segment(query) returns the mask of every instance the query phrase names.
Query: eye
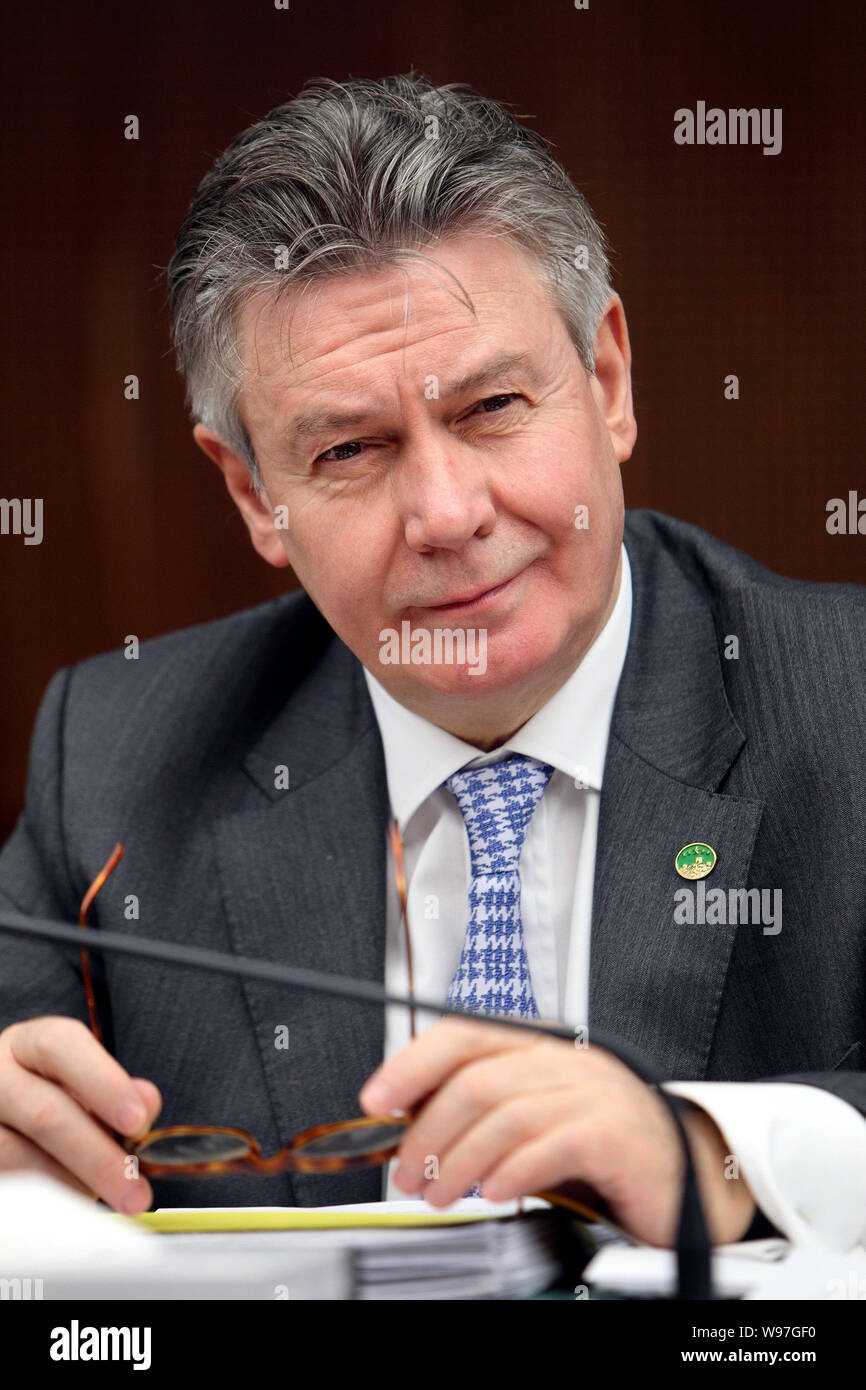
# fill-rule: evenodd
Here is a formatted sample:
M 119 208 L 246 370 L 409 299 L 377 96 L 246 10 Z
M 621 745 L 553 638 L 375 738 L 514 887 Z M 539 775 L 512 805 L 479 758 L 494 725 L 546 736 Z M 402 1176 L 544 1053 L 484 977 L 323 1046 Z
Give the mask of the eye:
M 315 461 L 316 463 L 325 462 L 344 462 L 356 457 L 357 453 L 346 453 L 341 451 L 350 450 L 360 450 L 364 446 L 358 441 L 348 441 L 332 447 L 320 454 Z
M 506 393 L 486 398 L 477 404 L 470 413 L 470 416 L 475 414 L 479 409 L 484 413 L 499 413 L 521 397 L 518 392 Z

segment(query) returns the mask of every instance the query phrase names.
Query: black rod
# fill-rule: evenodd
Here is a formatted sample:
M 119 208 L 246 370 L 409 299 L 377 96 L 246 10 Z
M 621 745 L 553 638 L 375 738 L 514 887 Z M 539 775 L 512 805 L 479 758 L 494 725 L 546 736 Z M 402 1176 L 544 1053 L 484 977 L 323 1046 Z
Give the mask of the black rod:
M 442 1015 L 468 1017 L 480 1022 L 523 1029 L 574 1042 L 575 1031 L 559 1024 L 472 1012 L 452 1005 L 390 993 L 382 984 L 180 943 L 87 928 L 3 910 L 0 914 L 0 930 L 22 936 L 53 941 L 63 946 L 109 954 L 113 953 L 270 983 L 294 986 L 344 998 L 422 1009 Z M 677 1241 L 678 1299 L 711 1299 L 710 1244 L 700 1200 L 689 1141 L 679 1115 L 678 1099 L 661 1090 L 659 1070 L 622 1040 L 593 1030 L 591 1043 L 610 1052 L 647 1084 L 654 1086 L 672 1116 L 684 1154 L 683 1197 Z

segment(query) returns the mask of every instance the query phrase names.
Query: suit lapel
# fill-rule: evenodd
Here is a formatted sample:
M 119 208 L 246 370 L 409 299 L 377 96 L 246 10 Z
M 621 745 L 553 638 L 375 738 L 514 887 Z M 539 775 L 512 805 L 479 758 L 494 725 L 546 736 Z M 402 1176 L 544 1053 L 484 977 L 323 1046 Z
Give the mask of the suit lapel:
M 246 807 L 221 818 L 215 826 L 220 882 L 233 946 L 237 953 L 379 982 L 384 981 L 387 793 L 381 742 L 359 665 L 336 637 L 304 680 L 302 693 L 289 701 L 246 761 Z M 383 1009 L 310 992 L 243 981 L 243 987 L 258 1045 L 279 1144 L 286 1144 L 302 1129 L 359 1115 L 358 1090 L 383 1057 Z M 379 1168 L 330 1177 L 292 1174 L 292 1188 L 300 1205 L 378 1199 L 382 1193 Z M 287 769 L 289 788 L 277 785 L 282 767 Z
M 678 849 L 695 840 L 708 843 L 718 854 L 718 863 L 705 882 L 707 890 L 746 887 L 753 846 L 761 816 L 762 804 L 714 794 L 679 782 L 649 765 L 617 738 L 612 736 L 605 765 L 596 862 L 590 972 L 590 1041 L 593 1027 L 623 1037 L 656 1061 L 668 1079 L 700 1079 L 705 1073 L 736 927 L 728 925 L 678 925 L 674 923 L 675 893 L 682 888 L 696 889 L 676 874 L 674 862 Z
M 594 888 L 590 978 L 590 1041 L 593 1027 L 623 1037 L 654 1059 L 668 1078 L 698 1079 L 705 1075 L 736 926 L 674 923 L 675 893 L 684 887 L 696 888 L 678 876 L 673 863 L 678 850 L 691 841 L 706 841 L 718 854 L 717 864 L 704 884 L 708 890 L 747 887 L 753 848 L 764 803 L 719 794 L 717 790 L 746 741 L 728 705 L 721 669 L 723 634 L 717 634 L 708 605 L 640 514 L 627 518 L 625 539 L 632 570 L 634 597 L 629 646 L 615 705 L 603 777 Z

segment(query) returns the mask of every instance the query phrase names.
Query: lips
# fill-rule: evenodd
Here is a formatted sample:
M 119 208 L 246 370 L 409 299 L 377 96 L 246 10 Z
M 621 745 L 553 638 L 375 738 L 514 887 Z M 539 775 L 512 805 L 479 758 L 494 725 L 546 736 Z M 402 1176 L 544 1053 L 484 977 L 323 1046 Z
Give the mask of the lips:
M 510 582 L 510 579 L 493 585 L 486 586 L 468 593 L 457 595 L 435 604 L 426 605 L 431 608 L 448 607 L 458 604 L 476 601 L 486 594 L 493 592 L 494 589 L 504 587 L 504 584 Z
M 494 584 L 477 588 L 433 604 L 419 605 L 414 606 L 431 611 L 437 611 L 456 608 L 473 606 L 484 600 L 491 599 L 515 580 L 523 573 L 525 569 L 521 569 L 507 579 Z

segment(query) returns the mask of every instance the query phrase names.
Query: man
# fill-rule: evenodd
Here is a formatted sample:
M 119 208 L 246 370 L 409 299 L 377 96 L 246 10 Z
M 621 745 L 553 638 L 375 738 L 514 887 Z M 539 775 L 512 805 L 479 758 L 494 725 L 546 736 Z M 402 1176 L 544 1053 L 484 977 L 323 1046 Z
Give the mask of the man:
M 857 865 L 866 808 L 861 765 L 866 604 L 862 589 L 787 582 L 695 528 L 652 513 L 625 516 L 620 471 L 636 443 L 627 326 L 593 216 L 543 142 L 492 101 L 415 76 L 312 86 L 237 139 L 198 188 L 169 268 L 176 349 L 188 383 L 198 445 L 215 461 L 263 559 L 296 572 L 304 593 L 143 645 L 138 662 L 110 653 L 53 678 L 34 735 L 27 809 L 0 862 L 5 904 L 69 920 L 118 837 L 127 852 L 94 905 L 91 924 L 176 939 L 409 987 L 387 828 L 393 816 L 405 841 L 415 993 L 493 1012 L 562 1019 L 582 1046 L 464 1020 L 421 1018 L 411 1043 L 405 1014 L 110 958 L 96 968 L 109 1056 L 86 1029 L 82 979 L 67 955 L 9 942 L 0 998 L 0 1166 L 39 1166 L 129 1211 L 149 1204 L 330 1203 L 381 1197 L 381 1172 L 160 1181 L 125 1175 L 120 1142 L 159 1122 L 244 1126 L 271 1152 L 301 1130 L 358 1112 L 414 1114 L 384 1191 L 448 1205 L 477 1184 L 494 1201 L 578 1182 L 598 1193 L 625 1227 L 654 1244 L 673 1242 L 682 1176 L 679 1146 L 663 1100 L 593 1040 L 593 1029 L 618 1035 L 653 1059 L 691 1107 L 685 1118 L 714 1240 L 777 1228 L 801 1244 L 849 1249 L 866 1233 L 866 1081 L 862 1069 L 866 877 Z

